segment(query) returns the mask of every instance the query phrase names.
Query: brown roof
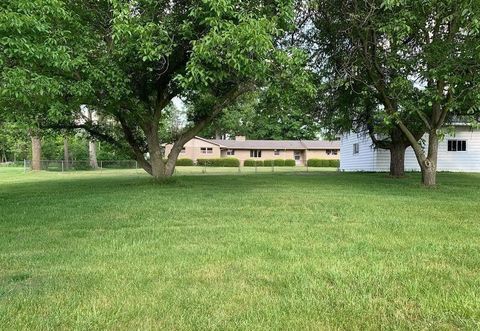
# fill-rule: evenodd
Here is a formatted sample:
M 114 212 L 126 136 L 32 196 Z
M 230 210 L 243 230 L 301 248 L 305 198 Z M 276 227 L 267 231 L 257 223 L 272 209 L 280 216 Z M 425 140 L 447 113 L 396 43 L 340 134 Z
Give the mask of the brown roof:
M 225 148 L 232 149 L 279 149 L 298 150 L 333 149 L 340 149 L 340 141 L 310 140 L 244 140 L 246 141 L 230 140 L 208 139 L 200 138 L 202 139 L 218 145 Z

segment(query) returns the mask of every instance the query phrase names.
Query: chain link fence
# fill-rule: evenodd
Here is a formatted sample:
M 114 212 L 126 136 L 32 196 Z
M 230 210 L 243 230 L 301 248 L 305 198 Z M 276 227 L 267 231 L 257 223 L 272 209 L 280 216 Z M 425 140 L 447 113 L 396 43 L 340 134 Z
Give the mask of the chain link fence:
M 247 166 L 238 164 L 233 164 L 219 165 L 214 163 L 204 162 L 205 163 L 194 165 L 177 165 L 175 169 L 175 175 L 196 175 L 247 174 L 286 173 L 290 172 L 301 173 L 325 171 L 338 171 L 337 167 L 317 167 L 292 165 L 277 166 L 273 164 L 263 165 L 255 163 Z M 87 160 L 72 160 L 67 162 L 63 160 L 40 160 L 40 170 L 43 171 L 64 173 L 73 172 L 84 172 L 101 173 L 116 170 L 122 173 L 130 173 L 141 174 L 146 172 L 133 160 L 99 160 L 96 165 Z M 26 160 L 22 162 L 16 162 L 3 166 L 22 167 L 25 173 L 32 171 L 33 165 L 31 160 Z
M 89 160 L 71 160 L 67 161 L 63 160 L 41 160 L 39 165 L 34 166 L 31 160 L 24 160 L 22 165 L 25 172 L 31 171 L 34 167 L 37 170 L 46 171 L 57 172 L 80 171 L 92 171 L 113 170 L 111 169 L 119 170 L 124 169 L 137 170 L 138 166 L 137 162 L 133 160 L 99 160 L 96 164 L 92 164 Z

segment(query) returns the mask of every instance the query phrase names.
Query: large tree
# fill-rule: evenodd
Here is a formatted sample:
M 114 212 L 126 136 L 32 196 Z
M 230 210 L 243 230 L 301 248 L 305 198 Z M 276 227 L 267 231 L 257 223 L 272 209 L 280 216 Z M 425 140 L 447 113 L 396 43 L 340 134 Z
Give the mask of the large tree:
M 407 0 L 353 0 L 340 2 L 329 0 L 312 1 L 316 25 L 325 44 L 334 40 L 339 47 L 348 51 L 342 58 L 336 58 L 335 48 L 327 49 L 329 59 L 349 64 L 334 66 L 337 77 L 347 87 L 357 83 L 368 89 L 368 94 L 373 95 L 380 106 L 375 109 L 385 121 L 394 124 L 403 135 L 414 150 L 422 172 L 422 182 L 428 186 L 435 185 L 437 160 L 438 143 L 441 132 L 449 116 L 469 113 L 478 109 L 480 54 L 477 49 L 480 42 L 480 5 L 478 1 L 460 0 L 427 0 L 423 1 Z M 427 151 L 424 150 L 415 133 L 419 126 L 428 134 Z
M 304 112 L 319 123 L 322 129 L 322 134 L 332 138 L 350 132 L 369 135 L 375 148 L 390 150 L 390 175 L 394 177 L 403 177 L 405 173 L 404 164 L 406 149 L 410 144 L 399 128 L 379 112 L 377 108 L 382 107 L 376 98 L 374 93 L 364 82 L 362 75 L 366 75 L 366 71 L 361 69 L 351 58 L 352 40 L 338 37 L 338 33 L 346 28 L 342 19 L 331 19 L 326 15 L 319 14 L 315 1 L 307 0 L 298 0 L 297 4 L 296 17 L 296 27 L 285 41 L 304 49 L 309 55 L 308 64 L 315 77 L 315 83 L 318 87 L 315 105 L 304 107 Z M 419 140 L 423 133 L 423 129 L 419 127 L 414 134 Z M 408 120 L 411 115 L 405 114 L 404 120 Z M 321 9 L 328 12 L 332 9 Z
M 105 139 L 120 145 L 118 128 L 129 146 L 131 154 L 148 173 L 157 178 L 172 175 L 181 147 L 243 94 L 266 84 L 275 70 L 285 65 L 296 65 L 296 53 L 285 47 L 279 47 L 277 41 L 290 26 L 293 10 L 291 0 L 237 1 L 206 0 L 202 1 L 138 0 L 85 1 L 35 0 L 30 4 L 25 0 L 12 0 L 10 4 L 4 6 L 10 23 L 18 19 L 26 21 L 32 17 L 36 20 L 57 23 L 45 27 L 37 36 L 33 30 L 21 31 L 11 41 L 15 48 L 21 48 L 23 34 L 27 34 L 24 49 L 32 45 L 41 47 L 43 41 L 50 41 L 58 30 L 62 53 L 56 44 L 43 49 L 47 51 L 43 58 L 51 58 L 54 50 L 61 57 L 52 69 L 34 68 L 33 72 L 41 72 L 45 80 L 60 77 L 53 82 L 67 82 L 45 98 L 60 102 L 58 108 L 69 114 L 53 124 L 51 113 L 35 119 L 44 126 L 63 128 L 82 128 L 98 139 Z M 170 102 L 177 95 L 194 105 L 194 112 L 188 114 L 188 124 L 175 138 L 171 153 L 163 160 L 160 123 Z M 96 110 L 110 125 L 98 125 L 90 121 L 79 121 L 75 115 L 82 103 Z M 8 97 L 15 97 L 15 89 L 23 90 L 18 79 L 7 81 Z M 11 66 L 30 69 L 27 57 L 19 53 L 19 61 Z M 29 112 L 38 115 L 39 110 L 33 102 L 28 108 Z M 7 44 L 4 53 L 9 61 L 11 44 Z M 73 42 L 75 38 L 79 41 L 78 46 Z M 35 6 L 44 10 L 34 11 Z
M 317 103 L 316 113 L 324 129 L 331 135 L 343 134 L 352 132 L 358 134 L 370 136 L 373 148 L 384 149 L 390 151 L 390 176 L 400 178 L 405 176 L 405 157 L 406 149 L 412 145 L 401 131 L 384 113 L 381 105 L 376 98 L 374 93 L 363 85 L 356 82 L 354 84 L 345 86 L 343 81 L 339 83 L 336 76 L 332 75 L 320 83 L 321 86 Z M 423 126 L 419 125 L 415 115 L 406 113 L 402 115 L 403 121 L 409 123 L 417 140 L 420 140 L 424 132 Z M 339 62 L 334 62 L 333 67 L 337 66 Z

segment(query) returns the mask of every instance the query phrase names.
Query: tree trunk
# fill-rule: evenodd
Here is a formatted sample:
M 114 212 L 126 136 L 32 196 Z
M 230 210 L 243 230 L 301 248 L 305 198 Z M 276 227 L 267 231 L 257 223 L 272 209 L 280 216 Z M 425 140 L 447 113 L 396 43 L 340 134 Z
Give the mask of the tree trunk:
M 148 148 L 150 156 L 151 175 L 156 179 L 161 179 L 169 176 L 165 172 L 165 164 L 163 160 L 162 155 L 158 133 L 158 125 L 152 123 L 145 132 L 147 140 Z
M 97 146 L 95 140 L 91 139 L 90 141 L 89 139 L 89 161 L 90 167 L 94 169 L 98 169 L 97 152 Z M 87 112 L 89 121 L 93 123 L 93 114 L 92 110 L 88 109 Z
M 401 144 L 393 144 L 390 149 L 390 176 L 399 178 L 405 176 L 405 153 L 406 149 L 405 145 Z
M 166 163 L 166 167 L 165 171 L 168 176 L 172 176 L 174 173 L 176 165 L 176 162 L 180 153 L 182 149 L 183 145 L 178 143 L 173 145 L 169 155 Z
M 90 140 L 89 143 L 89 159 L 90 167 L 94 169 L 98 169 L 97 152 L 97 145 L 95 141 L 94 140 Z
M 423 167 L 421 168 L 422 172 L 422 183 L 423 185 L 428 187 L 432 187 L 436 185 L 436 172 L 435 168 L 431 167 Z
M 64 137 L 64 169 L 67 170 L 69 169 L 69 149 L 68 138 L 66 137 Z
M 31 169 L 34 171 L 40 171 L 41 169 L 41 139 L 40 137 L 36 135 L 32 135 L 31 137 L 32 149 L 32 160 Z
M 437 135 L 436 130 L 431 130 L 429 133 L 429 137 L 428 150 L 427 157 L 422 160 L 420 164 L 422 173 L 422 184 L 428 187 L 435 186 L 436 184 L 437 161 L 438 157 L 438 144 L 439 140 Z
M 414 136 L 411 131 L 400 121 L 396 124 L 398 124 L 405 136 L 409 141 L 414 151 L 419 165 L 421 170 L 422 176 L 422 184 L 428 187 L 436 186 L 437 157 L 438 155 L 438 137 L 436 128 L 430 129 L 429 134 L 428 152 L 426 154 Z

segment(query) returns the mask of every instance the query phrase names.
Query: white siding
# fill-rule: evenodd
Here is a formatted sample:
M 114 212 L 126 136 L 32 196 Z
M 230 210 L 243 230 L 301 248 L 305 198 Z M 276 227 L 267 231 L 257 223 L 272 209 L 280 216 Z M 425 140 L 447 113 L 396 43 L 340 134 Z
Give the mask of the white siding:
M 439 142 L 438 159 L 438 171 L 476 172 L 480 172 L 480 130 L 473 130 L 468 127 L 462 126 L 457 126 L 454 134 L 447 135 Z M 356 134 L 342 136 L 341 148 L 345 147 L 345 152 L 341 149 L 341 160 L 340 162 L 342 170 L 351 171 L 389 171 L 390 161 L 390 152 L 387 150 L 373 148 L 370 138 L 366 135 L 358 137 Z M 412 148 L 410 147 L 406 150 L 405 161 L 405 171 L 419 171 L 420 169 L 416 158 Z M 463 152 L 448 152 L 448 140 L 453 139 L 466 140 L 467 151 Z M 362 158 L 352 158 L 350 153 L 352 142 L 352 137 L 361 142 L 360 152 Z M 364 150 L 368 147 L 373 155 L 370 159 L 374 160 L 372 165 L 365 162 L 365 158 L 369 159 L 368 151 L 362 151 L 362 146 Z M 343 154 L 348 154 L 349 157 L 344 161 Z M 428 141 L 428 134 L 423 137 L 425 142 Z M 343 162 L 346 167 L 342 167 Z
M 467 127 L 457 127 L 454 134 L 445 138 L 439 145 L 438 170 L 441 171 L 450 171 L 473 172 L 480 172 L 480 130 L 472 130 Z M 466 140 L 466 152 L 448 152 L 448 139 L 455 139 Z
M 351 134 L 346 134 L 341 137 L 340 156 L 340 170 L 345 171 L 375 171 L 374 166 L 374 151 L 371 146 L 372 142 L 368 137 L 362 134 L 350 133 Z M 359 143 L 359 153 L 355 154 L 353 152 L 353 146 L 355 143 Z
M 375 171 L 384 172 L 389 171 L 390 167 L 390 151 L 383 149 L 377 149 L 376 152 L 375 167 Z M 421 171 L 419 166 L 414 152 L 412 148 L 408 147 L 405 154 L 405 171 Z

